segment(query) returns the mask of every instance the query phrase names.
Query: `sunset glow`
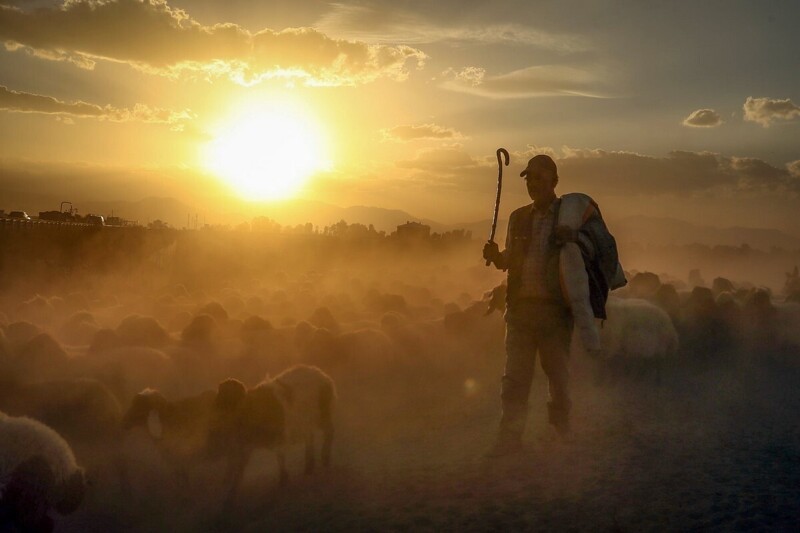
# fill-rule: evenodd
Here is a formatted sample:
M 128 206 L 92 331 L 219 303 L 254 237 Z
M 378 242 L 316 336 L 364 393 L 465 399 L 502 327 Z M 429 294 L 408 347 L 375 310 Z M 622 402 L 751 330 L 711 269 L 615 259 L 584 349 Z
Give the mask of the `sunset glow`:
M 323 137 L 319 127 L 310 116 L 289 107 L 260 106 L 251 108 L 229 118 L 217 131 L 214 139 L 204 147 L 204 164 L 243 197 L 252 200 L 271 200 L 290 198 L 303 187 L 314 172 L 326 168 L 329 164 Z

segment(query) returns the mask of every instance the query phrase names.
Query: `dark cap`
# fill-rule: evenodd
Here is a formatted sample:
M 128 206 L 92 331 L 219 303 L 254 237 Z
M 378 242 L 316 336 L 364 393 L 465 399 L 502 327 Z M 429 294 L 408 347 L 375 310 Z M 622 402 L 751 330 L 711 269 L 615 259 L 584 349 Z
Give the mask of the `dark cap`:
M 557 166 L 550 156 L 543 154 L 539 154 L 530 159 L 525 170 L 520 173 L 520 177 L 525 177 L 530 169 L 537 168 L 553 171 L 552 172 L 557 175 Z

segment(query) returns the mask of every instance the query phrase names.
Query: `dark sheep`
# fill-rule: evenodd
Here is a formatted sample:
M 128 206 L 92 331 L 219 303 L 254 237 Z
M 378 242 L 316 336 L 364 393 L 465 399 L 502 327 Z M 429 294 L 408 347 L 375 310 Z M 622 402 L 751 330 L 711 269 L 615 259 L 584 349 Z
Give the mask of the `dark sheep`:
M 8 351 L 14 352 L 21 346 L 40 333 L 41 333 L 41 329 L 37 326 L 27 321 L 20 321 L 16 322 L 13 322 L 4 327 Z
M 95 336 L 100 328 L 96 323 L 93 316 L 88 311 L 79 311 L 68 318 L 61 327 L 59 332 L 61 338 L 67 343 L 73 345 L 88 345 L 92 343 Z
M 335 334 L 339 333 L 341 329 L 339 324 L 331 312 L 327 307 L 318 307 L 312 314 L 307 321 L 318 328 L 324 328 Z
M 712 291 L 715 296 L 725 292 L 733 293 L 736 290 L 734 284 L 729 279 L 722 277 L 716 277 L 712 282 Z
M 188 481 L 188 469 L 196 462 L 207 458 L 206 445 L 214 411 L 215 391 L 206 391 L 196 396 L 174 401 L 167 400 L 161 393 L 153 389 L 145 389 L 134 397 L 122 419 L 122 428 L 127 431 L 140 427 L 145 428 L 155 443 L 166 464 L 173 468 L 178 485 L 184 488 Z
M 120 324 L 116 327 L 116 332 L 123 345 L 132 346 L 146 346 L 156 348 L 162 347 L 169 343 L 170 339 L 169 335 L 166 331 L 156 319 L 151 317 L 136 315 L 130 315 L 122 320 Z
M 227 456 L 230 472 L 226 509 L 232 505 L 250 456 L 255 449 L 264 448 L 276 451 L 280 475 L 280 485 L 288 483 L 285 454 L 288 447 L 297 443 L 305 444 L 305 474 L 312 474 L 315 468 L 315 431 L 321 430 L 323 438 L 321 453 L 323 467 L 330 465 L 334 428 L 332 416 L 336 394 L 333 381 L 321 370 L 312 366 L 298 365 L 287 370 L 276 377 L 248 390 L 240 381 L 228 379 L 219 385 L 215 403 L 218 414 L 209 435 L 208 450 L 211 457 Z
M 218 322 L 223 322 L 229 320 L 229 314 L 223 306 L 219 302 L 213 301 L 204 305 L 198 309 L 196 315 L 209 315 L 214 318 Z
M 71 358 L 57 341 L 47 333 L 40 333 L 21 346 L 11 363 L 13 373 L 17 378 L 25 381 L 55 379 L 63 377 L 69 373 Z
M 181 340 L 185 343 L 207 343 L 211 342 L 218 328 L 216 319 L 211 314 L 199 314 L 193 318 L 191 322 L 185 327 L 181 333 Z
M 645 299 L 650 299 L 654 296 L 661 284 L 661 280 L 657 274 L 650 272 L 641 272 L 634 275 L 633 279 L 630 279 L 628 288 L 631 297 Z
M 54 430 L 42 423 L 25 417 L 12 417 L 0 412 L 0 527 L 14 527 L 26 531 L 52 531 L 54 524 L 49 515 L 51 508 L 64 516 L 77 510 L 83 500 L 86 489 L 86 483 L 83 470 L 78 466 L 69 444 Z
M 101 353 L 123 346 L 123 342 L 114 330 L 105 328 L 104 328 L 97 331 L 94 336 L 88 349 L 88 354 L 92 355 Z
M 662 284 L 656 291 L 652 299 L 654 303 L 666 312 L 674 324 L 677 325 L 680 318 L 680 314 L 681 302 L 680 297 L 674 285 L 668 283 L 666 284 Z

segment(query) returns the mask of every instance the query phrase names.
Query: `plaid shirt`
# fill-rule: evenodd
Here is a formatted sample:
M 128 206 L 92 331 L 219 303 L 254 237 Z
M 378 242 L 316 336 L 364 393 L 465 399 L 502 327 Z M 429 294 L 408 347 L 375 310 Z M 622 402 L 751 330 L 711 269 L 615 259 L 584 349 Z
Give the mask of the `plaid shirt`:
M 547 254 L 554 221 L 556 201 L 553 201 L 545 211 L 532 209 L 532 233 L 527 255 L 523 265 L 519 297 L 526 298 L 550 298 L 545 279 L 545 274 Z

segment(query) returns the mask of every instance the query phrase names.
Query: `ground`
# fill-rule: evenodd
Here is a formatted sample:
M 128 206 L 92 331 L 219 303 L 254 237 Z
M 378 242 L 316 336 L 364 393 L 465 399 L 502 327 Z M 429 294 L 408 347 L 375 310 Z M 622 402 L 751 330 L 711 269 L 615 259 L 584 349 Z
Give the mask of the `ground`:
M 800 527 L 800 371 L 794 362 L 765 360 L 722 360 L 701 365 L 675 363 L 664 370 L 660 378 L 625 376 L 597 381 L 591 360 L 573 361 L 575 389 L 574 434 L 568 442 L 555 438 L 545 423 L 546 386 L 542 374 L 536 376 L 524 452 L 492 461 L 481 456 L 491 443 L 499 415 L 498 379 L 483 378 L 484 387 L 471 395 L 429 395 L 421 405 L 393 404 L 384 411 L 355 417 L 356 405 L 349 413 L 347 391 L 342 391 L 333 467 L 310 476 L 302 476 L 302 449 L 298 449 L 290 464 L 292 478 L 289 488 L 279 490 L 273 455 L 261 452 L 250 465 L 236 510 L 227 516 L 220 515 L 213 472 L 201 477 L 188 494 L 138 494 L 131 506 L 96 497 L 85 509 L 60 523 L 60 531 L 488 531 L 687 531 L 692 530 L 757 531 L 794 531 Z M 486 366 L 499 374 L 502 361 L 492 361 Z

